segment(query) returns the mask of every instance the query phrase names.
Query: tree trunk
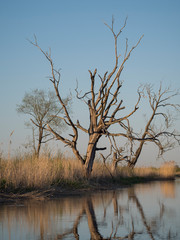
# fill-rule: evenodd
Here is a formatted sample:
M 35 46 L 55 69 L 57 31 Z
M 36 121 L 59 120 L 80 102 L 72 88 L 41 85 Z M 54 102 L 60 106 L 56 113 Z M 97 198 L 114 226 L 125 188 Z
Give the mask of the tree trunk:
M 87 178 L 89 178 L 91 174 L 93 167 L 93 165 L 95 157 L 96 152 L 97 148 L 96 150 L 97 143 L 100 137 L 96 134 L 95 136 L 90 136 L 88 145 L 86 158 L 85 165 L 85 173 Z
M 118 164 L 117 158 L 117 154 L 115 151 L 113 154 L 113 159 L 111 167 L 111 171 L 113 175 L 115 175 L 117 167 L 117 162 Z
M 41 147 L 41 146 L 43 135 L 43 128 L 41 127 L 39 127 L 39 134 L 38 145 L 36 153 L 36 155 L 39 159 L 39 155 Z
M 141 153 L 143 147 L 144 141 L 141 141 L 141 142 L 137 150 L 136 151 L 134 156 L 130 162 L 128 163 L 128 167 L 133 168 L 135 167 L 135 163 L 136 164 L 139 157 Z

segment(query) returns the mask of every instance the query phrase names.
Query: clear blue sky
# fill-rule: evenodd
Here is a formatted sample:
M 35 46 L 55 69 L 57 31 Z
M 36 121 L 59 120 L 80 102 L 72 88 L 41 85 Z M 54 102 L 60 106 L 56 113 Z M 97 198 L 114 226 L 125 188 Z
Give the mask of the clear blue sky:
M 26 39 L 33 39 L 33 34 L 36 34 L 40 45 L 45 49 L 51 47 L 53 57 L 57 66 L 61 68 L 63 83 L 63 93 L 73 91 L 76 85 L 76 79 L 78 79 L 80 88 L 87 91 L 89 84 L 89 80 L 88 69 L 97 68 L 101 75 L 112 67 L 113 61 L 113 39 L 109 30 L 105 27 L 104 22 L 111 23 L 112 14 L 114 15 L 116 30 L 123 24 L 127 15 L 128 17 L 127 26 L 123 33 L 119 43 L 119 51 L 124 43 L 127 36 L 129 40 L 129 46 L 135 44 L 141 35 L 144 34 L 144 38 L 126 65 L 126 69 L 123 74 L 124 84 L 124 94 L 128 94 L 128 101 L 130 101 L 134 91 L 140 83 L 151 83 L 157 85 L 161 80 L 165 86 L 170 84 L 175 88 L 180 88 L 180 0 L 153 0 L 149 1 L 143 0 L 56 0 L 50 1 L 44 0 L 40 1 L 36 0 L 27 1 L 23 0 L 8 0 L 6 1 L 0 1 L 0 106 L 1 113 L 0 120 L 0 144 L 1 149 L 7 149 L 10 133 L 14 130 L 12 147 L 15 149 L 22 145 L 27 139 L 27 135 L 31 134 L 24 126 L 25 117 L 16 113 L 16 104 L 20 103 L 26 91 L 36 88 L 49 89 L 52 87 L 50 83 L 46 77 L 49 75 L 49 66 L 39 51 L 30 44 Z M 174 160 L 178 160 L 180 152 L 178 148 L 170 155 Z M 84 117 L 82 108 L 78 118 Z M 74 110 L 76 115 L 79 106 L 75 106 Z

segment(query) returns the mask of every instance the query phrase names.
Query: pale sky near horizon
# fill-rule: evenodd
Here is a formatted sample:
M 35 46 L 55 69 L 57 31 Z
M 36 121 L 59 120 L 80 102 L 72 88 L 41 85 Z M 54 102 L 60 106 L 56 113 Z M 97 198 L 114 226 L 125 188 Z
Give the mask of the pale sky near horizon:
M 32 46 L 26 39 L 32 40 L 35 33 L 39 43 L 43 49 L 47 49 L 51 47 L 52 56 L 57 67 L 61 69 L 63 85 L 62 86 L 64 95 L 76 87 L 76 80 L 78 80 L 79 88 L 86 91 L 90 83 L 88 69 L 94 70 L 94 68 L 98 68 L 98 73 L 102 74 L 106 71 L 112 68 L 114 59 L 113 38 L 110 32 L 104 24 L 104 22 L 111 24 L 112 14 L 115 19 L 115 29 L 118 30 L 123 24 L 126 17 L 128 16 L 127 27 L 125 28 L 119 41 L 119 51 L 122 52 L 126 37 L 129 39 L 129 48 L 136 44 L 141 35 L 145 34 L 141 43 L 133 53 L 127 64 L 122 77 L 124 81 L 124 88 L 122 91 L 129 104 L 133 104 L 135 98 L 134 94 L 140 83 L 151 83 L 157 88 L 160 81 L 166 86 L 171 85 L 174 90 L 180 88 L 180 0 L 154 0 L 150 1 L 142 0 L 66 0 L 40 1 L 10 0 L 4 1 L 0 0 L 0 7 L 0 108 L 1 112 L 0 123 L 0 149 L 7 153 L 10 133 L 14 130 L 12 138 L 12 148 L 14 152 L 27 141 L 27 136 L 32 134 L 24 125 L 24 121 L 29 118 L 22 115 L 18 115 L 16 111 L 16 105 L 20 104 L 25 93 L 32 89 L 38 88 L 47 90 L 52 88 L 51 84 L 46 77 L 50 74 L 50 69 L 46 60 L 37 49 Z M 167 155 L 167 160 L 172 160 L 179 161 L 180 149 L 178 148 Z M 82 107 L 78 113 L 78 105 L 74 104 L 74 115 L 86 122 L 86 118 Z M 148 160 L 154 158 L 149 151 L 145 151 L 142 156 Z M 180 121 L 178 121 L 177 126 L 180 131 L 179 125 Z M 176 101 L 180 102 L 180 98 Z

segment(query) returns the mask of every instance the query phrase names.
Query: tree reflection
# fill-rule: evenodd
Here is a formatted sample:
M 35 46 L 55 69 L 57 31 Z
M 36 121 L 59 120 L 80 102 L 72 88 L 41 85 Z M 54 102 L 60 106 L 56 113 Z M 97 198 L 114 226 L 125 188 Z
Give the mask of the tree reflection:
M 87 219 L 89 230 L 91 238 L 89 239 L 94 240 L 102 240 L 117 239 L 121 240 L 126 239 L 133 240 L 136 234 L 140 234 L 143 232 L 135 232 L 134 227 L 133 218 L 132 221 L 132 229 L 127 235 L 123 236 L 124 237 L 118 235 L 118 227 L 121 225 L 122 221 L 118 221 L 118 222 L 115 227 L 112 221 L 112 230 L 110 234 L 107 238 L 105 238 L 101 235 L 99 231 L 95 213 L 94 207 L 93 205 L 91 196 L 87 198 L 86 198 L 83 205 L 82 206 L 82 211 L 77 218 L 73 225 L 72 229 L 68 230 L 64 233 L 60 235 L 59 236 L 58 234 L 56 239 L 63 239 L 63 238 L 68 236 L 69 235 L 74 234 L 75 239 L 79 239 L 78 228 L 78 226 L 83 215 L 85 215 Z M 118 214 L 118 203 L 116 193 L 114 192 L 112 196 L 112 200 L 114 208 L 114 215 L 117 216 Z
M 129 192 L 129 197 L 130 201 L 132 199 L 135 203 L 140 214 L 142 219 L 142 221 L 150 237 L 150 239 L 155 240 L 155 239 L 152 233 L 151 228 L 146 219 L 142 206 L 139 201 L 137 197 L 133 188 L 131 188 Z
M 58 239 L 63 239 L 63 237 L 73 233 L 75 239 L 79 239 L 78 230 L 78 226 L 83 215 L 86 217 L 88 224 L 91 240 L 106 240 L 110 239 L 126 240 L 124 239 L 132 240 L 136 237 L 144 234 L 143 230 L 136 229 L 136 223 L 135 217 L 131 216 L 130 210 L 128 206 L 124 210 L 118 202 L 118 197 L 115 191 L 112 194 L 111 201 L 106 205 L 104 205 L 104 214 L 101 222 L 97 223 L 96 215 L 95 213 L 95 209 L 93 205 L 92 197 L 90 196 L 86 198 L 82 207 L 82 212 L 77 218 L 72 229 L 61 235 L 58 235 Z M 142 227 L 144 227 L 149 237 L 148 239 L 154 240 L 158 238 L 159 239 L 175 239 L 177 235 L 176 233 L 173 234 L 170 229 L 167 231 L 166 236 L 161 236 L 161 233 L 158 234 L 159 221 L 158 220 L 158 216 L 155 217 L 158 221 L 148 221 L 145 214 L 143 207 L 135 193 L 134 188 L 130 188 L 128 192 L 128 203 L 133 202 L 137 212 L 139 212 L 140 218 L 141 216 Z M 113 207 L 114 217 L 118 218 L 115 225 L 112 220 L 111 225 L 111 232 L 106 238 L 100 233 L 99 226 L 101 227 L 105 221 L 108 221 L 106 214 L 107 208 L 111 203 Z M 123 235 L 119 229 L 123 227 L 127 224 L 123 217 L 125 210 L 130 215 L 131 223 L 128 228 L 128 234 Z M 165 206 L 166 205 L 162 204 L 160 209 L 159 220 L 161 220 L 163 216 L 164 212 Z M 153 223 L 153 231 L 151 225 Z
M 157 204 L 149 206 L 147 210 L 147 203 L 144 205 L 143 195 L 143 191 L 148 191 L 142 186 L 139 190 L 134 187 L 118 191 L 111 191 L 81 196 L 65 197 L 55 201 L 39 202 L 28 202 L 18 206 L 9 206 L 5 205 L 0 207 L 0 233 L 1 231 L 1 227 L 6 225 L 11 236 L 13 233 L 11 229 L 16 229 L 19 221 L 21 227 L 25 228 L 30 232 L 36 233 L 35 239 L 43 240 L 48 239 L 73 239 L 77 240 L 81 239 L 102 240 L 106 240 L 110 239 L 115 240 L 123 240 L 148 239 L 152 240 L 161 239 L 178 239 L 178 234 L 173 226 L 169 226 L 165 223 L 167 219 L 175 214 L 172 210 L 167 208 L 165 203 L 161 200 L 157 198 L 156 200 Z M 82 237 L 82 233 L 85 234 L 87 233 L 87 237 Z M 147 189 L 151 192 L 154 187 Z M 167 189 L 167 184 L 163 189 Z M 157 210 L 150 209 L 151 207 L 156 209 Z M 159 189 L 163 187 L 161 185 Z
M 81 210 L 83 211 L 79 214 L 74 223 L 72 229 L 71 229 L 66 232 L 62 234 L 58 234 L 56 239 L 62 239 L 67 236 L 73 234 L 76 240 L 79 240 L 78 227 L 79 224 L 81 219 L 82 218 L 84 214 L 84 210 Z

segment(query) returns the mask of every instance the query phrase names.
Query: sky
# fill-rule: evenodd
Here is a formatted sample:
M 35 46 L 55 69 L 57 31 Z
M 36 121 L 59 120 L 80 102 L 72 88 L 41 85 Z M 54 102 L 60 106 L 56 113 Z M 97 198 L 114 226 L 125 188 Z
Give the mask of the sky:
M 164 86 L 171 85 L 174 90 L 180 88 L 180 0 L 153 0 L 149 1 L 141 0 L 61 0 L 33 0 L 29 1 L 21 0 L 0 1 L 0 107 L 1 112 L 0 121 L 0 150 L 6 153 L 8 148 L 11 132 L 14 131 L 11 138 L 12 142 L 11 147 L 14 152 L 21 148 L 31 134 L 24 124 L 25 121 L 29 119 L 28 116 L 19 115 L 16 111 L 17 104 L 20 104 L 25 93 L 36 88 L 48 90 L 53 88 L 47 77 L 50 75 L 50 68 L 46 60 L 38 50 L 29 43 L 28 39 L 32 41 L 35 34 L 41 47 L 46 50 L 50 47 L 55 64 L 57 68 L 61 68 L 62 90 L 65 97 L 69 92 L 73 92 L 77 81 L 80 89 L 86 91 L 90 85 L 88 69 L 93 70 L 97 67 L 98 73 L 102 74 L 113 67 L 114 59 L 114 44 L 112 35 L 108 28 L 104 25 L 104 22 L 111 24 L 112 15 L 115 20 L 115 30 L 118 31 L 123 24 L 126 17 L 128 17 L 127 25 L 122 34 L 118 44 L 118 51 L 123 53 L 125 40 L 128 37 L 129 48 L 135 45 L 140 37 L 145 34 L 139 46 L 135 50 L 128 61 L 122 75 L 123 85 L 123 93 L 127 104 L 131 106 L 137 98 L 134 97 L 139 84 L 152 83 L 156 89 L 161 81 Z M 73 108 L 74 117 L 80 118 L 83 123 L 87 122 L 88 117 L 84 106 L 75 102 Z M 166 156 L 167 160 L 172 160 L 179 161 L 180 149 L 177 148 Z M 150 147 L 149 150 L 143 152 L 142 161 L 147 162 L 155 158 Z M 141 126 L 141 121 L 137 120 L 137 125 Z M 179 129 L 180 120 L 176 126 Z M 176 100 L 180 103 L 180 97 Z

